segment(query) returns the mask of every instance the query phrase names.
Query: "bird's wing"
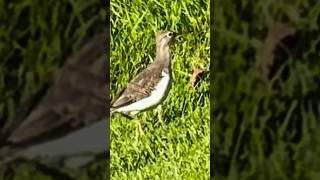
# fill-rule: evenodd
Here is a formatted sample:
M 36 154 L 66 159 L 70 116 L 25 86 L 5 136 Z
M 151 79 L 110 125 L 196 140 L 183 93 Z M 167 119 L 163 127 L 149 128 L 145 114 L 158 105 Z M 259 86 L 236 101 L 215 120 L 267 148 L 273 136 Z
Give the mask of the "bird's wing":
M 7 141 L 13 144 L 25 144 L 41 142 L 56 138 L 64 135 L 74 130 L 95 122 L 105 117 L 106 78 L 105 74 L 107 54 L 105 48 L 106 39 L 105 38 L 105 31 L 95 37 L 88 43 L 77 53 L 72 58 L 68 59 L 62 68 L 58 70 L 54 77 L 53 84 L 48 90 L 41 100 L 22 123 L 9 135 Z
M 111 106 L 112 109 L 116 109 L 122 107 L 140 100 L 149 96 L 158 82 L 160 81 L 161 77 L 161 68 L 157 68 L 153 66 L 149 66 L 149 67 L 145 69 L 140 73 L 131 81 L 129 83 L 126 88 L 119 97 Z

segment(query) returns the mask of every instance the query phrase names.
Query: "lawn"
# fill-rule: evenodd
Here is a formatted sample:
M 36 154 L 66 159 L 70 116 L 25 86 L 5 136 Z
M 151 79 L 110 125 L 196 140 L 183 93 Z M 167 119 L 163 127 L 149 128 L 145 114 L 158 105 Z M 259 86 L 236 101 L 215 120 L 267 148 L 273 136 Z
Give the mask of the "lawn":
M 215 25 L 214 58 L 214 83 L 212 103 L 213 139 L 212 151 L 214 156 L 214 173 L 217 179 L 253 179 L 296 180 L 307 179 L 313 180 L 320 179 L 319 168 L 320 161 L 319 130 L 320 101 L 319 96 L 320 83 L 319 79 L 320 75 L 319 63 L 320 41 L 319 33 L 320 21 L 320 2 L 299 0 L 287 1 L 278 0 L 264 1 L 250 1 L 218 0 L 215 4 L 213 13 Z
M 111 141 L 110 174 L 112 179 L 209 179 L 209 163 L 213 168 L 212 175 L 219 179 L 319 179 L 320 150 L 319 122 L 320 110 L 319 87 L 320 83 L 319 56 L 319 26 L 320 3 L 316 1 L 295 0 L 291 1 L 273 0 L 268 2 L 261 0 L 236 1 L 232 0 L 216 1 L 212 15 L 214 22 L 214 42 L 210 42 L 210 19 L 209 1 L 123 1 L 117 0 L 110 3 L 110 52 L 110 97 L 114 98 L 134 76 L 152 62 L 155 54 L 155 35 L 157 31 L 168 30 L 185 32 L 183 39 L 175 43 L 171 49 L 172 55 L 173 85 L 168 97 L 162 106 L 162 114 L 163 124 L 159 123 L 157 112 L 151 111 L 139 114 L 131 120 L 118 114 L 112 115 L 110 137 Z M 16 121 L 24 118 L 23 112 L 28 99 L 36 96 L 51 83 L 52 74 L 80 47 L 91 37 L 98 32 L 98 28 L 106 14 L 105 7 L 101 7 L 100 1 L 70 0 L 57 1 L 53 0 L 41 1 L 22 0 L 15 3 L 0 1 L 0 116 L 1 138 Z M 17 163 L 6 175 L 15 179 L 58 179 L 31 162 Z M 56 175 L 67 173 L 76 179 L 101 179 L 107 173 L 97 165 L 100 160 L 78 170 L 73 170 L 57 167 Z M 204 75 L 196 87 L 192 87 L 190 81 L 193 70 L 200 67 L 204 69 Z M 275 38 L 272 44 L 265 43 L 272 37 L 274 32 L 284 32 L 284 38 Z M 137 134 L 137 122 L 143 124 L 144 135 Z M 210 66 L 210 43 L 214 46 L 213 60 Z M 275 31 L 274 21 L 280 22 L 280 31 Z M 266 68 L 264 60 L 272 60 L 271 66 Z M 210 70 L 214 77 L 214 81 L 210 83 Z M 5 173 L 1 165 L 0 178 Z M 209 161 L 210 147 L 213 159 Z M 210 131 L 213 136 L 210 144 Z
M 42 90 L 50 87 L 53 75 L 66 61 L 70 57 L 95 34 L 99 32 L 104 21 L 106 13 L 105 8 L 101 7 L 100 0 L 87 1 L 83 0 L 73 0 L 75 1 L 63 0 L 58 1 L 52 0 L 45 1 L 37 0 L 20 0 L 13 2 L 12 1 L 0 1 L 0 104 L 0 141 L 4 139 L 3 135 L 9 131 L 12 126 L 20 120 L 24 119 L 26 114 L 22 113 L 30 106 L 29 100 L 43 95 Z M 51 172 L 43 168 L 39 168 L 32 162 L 17 162 L 5 175 L 4 166 L 0 164 L 0 179 L 5 179 L 4 175 L 13 179 L 58 179 L 56 175 L 66 173 L 77 179 L 100 179 L 105 176 L 106 172 L 102 170 L 94 163 L 78 170 L 71 170 L 64 167 L 55 167 L 58 172 Z
M 187 32 L 182 40 L 177 42 L 171 47 L 172 63 L 173 85 L 168 97 L 162 105 L 162 116 L 164 123 L 159 123 L 157 112 L 152 110 L 137 115 L 131 120 L 119 114 L 114 114 L 111 118 L 110 136 L 111 146 L 110 171 L 112 179 L 209 179 L 210 133 L 210 102 L 209 98 L 210 86 L 209 66 L 210 62 L 210 31 L 209 20 L 210 14 L 209 1 L 131 1 L 112 0 L 110 11 L 111 33 L 110 52 L 110 95 L 113 99 L 137 73 L 141 72 L 148 64 L 152 62 L 155 55 L 155 34 L 159 31 L 166 30 Z M 193 70 L 200 67 L 205 70 L 204 75 L 196 87 L 191 86 L 190 80 Z M 137 134 L 137 122 L 143 124 L 144 135 Z

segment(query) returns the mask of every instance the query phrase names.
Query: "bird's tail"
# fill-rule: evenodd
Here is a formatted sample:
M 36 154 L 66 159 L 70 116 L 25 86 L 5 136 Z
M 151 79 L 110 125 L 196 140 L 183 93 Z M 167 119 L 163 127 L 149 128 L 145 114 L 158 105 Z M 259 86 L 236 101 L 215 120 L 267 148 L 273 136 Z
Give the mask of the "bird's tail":
M 110 117 L 116 112 L 116 108 L 111 107 L 110 110 Z
M 1 147 L 0 148 L 0 165 L 4 165 L 9 163 L 15 159 L 19 156 L 19 151 L 20 153 L 21 148 L 15 148 L 8 145 Z

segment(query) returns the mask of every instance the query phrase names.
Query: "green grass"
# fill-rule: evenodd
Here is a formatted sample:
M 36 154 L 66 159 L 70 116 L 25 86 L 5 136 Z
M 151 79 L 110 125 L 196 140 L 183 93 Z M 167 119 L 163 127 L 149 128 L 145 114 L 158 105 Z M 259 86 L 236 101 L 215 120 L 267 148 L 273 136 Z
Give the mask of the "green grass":
M 113 99 L 119 91 L 124 88 L 131 79 L 151 62 L 155 55 L 155 32 L 165 30 L 192 32 L 186 35 L 182 41 L 176 43 L 171 49 L 172 55 L 173 85 L 168 97 L 162 105 L 164 124 L 159 124 L 157 115 L 153 110 L 135 116 L 134 120 L 130 120 L 120 115 L 114 115 L 111 119 L 111 130 L 110 134 L 111 146 L 110 172 L 112 179 L 209 179 L 209 159 L 210 125 L 209 76 L 210 50 L 209 1 L 134 1 L 130 2 L 118 0 L 112 0 L 110 9 L 111 31 L 110 83 L 111 95 Z M 199 66 L 203 66 L 207 72 L 197 88 L 191 87 L 190 78 L 193 69 Z M 140 121 L 144 126 L 145 135 L 138 136 L 136 121 Z
M 163 105 L 164 125 L 159 124 L 155 113 L 151 111 L 139 115 L 134 119 L 145 124 L 145 135 L 137 137 L 135 122 L 118 115 L 113 117 L 111 123 L 111 178 L 119 179 L 209 179 L 209 108 L 211 108 L 214 128 L 210 128 L 215 143 L 211 145 L 214 159 L 214 173 L 218 179 L 319 179 L 320 150 L 319 117 L 320 113 L 319 84 L 320 71 L 319 66 L 319 2 L 299 0 L 289 1 L 280 0 L 264 1 L 235 1 L 231 0 L 217 1 L 214 13 L 215 29 L 217 33 L 214 39 L 214 70 L 213 95 L 209 104 L 209 73 L 202 80 L 199 87 L 193 89 L 189 83 L 191 71 L 201 64 L 209 71 L 209 2 L 194 1 L 155 1 L 111 2 L 111 70 L 111 97 L 115 96 L 133 77 L 151 62 L 155 52 L 154 35 L 159 29 L 191 31 L 183 41 L 172 46 L 174 83 L 170 95 Z M 15 115 L 28 99 L 38 92 L 46 83 L 50 83 L 52 74 L 86 39 L 97 31 L 98 19 L 105 15 L 105 8 L 99 11 L 100 1 L 75 0 L 71 1 L 41 1 L 19 0 L 14 3 L 0 0 L 0 117 L 1 133 L 6 131 L 14 123 Z M 266 36 L 270 19 L 280 19 L 285 16 L 298 26 L 298 37 L 290 48 L 283 66 L 288 77 L 275 76 L 273 80 L 260 86 L 255 78 L 255 55 L 257 49 Z M 28 162 L 18 164 L 13 167 L 16 172 L 13 179 L 55 179 Z M 59 171 L 68 173 L 79 179 L 102 179 L 106 172 L 95 163 L 80 170 L 72 171 L 64 168 Z M 0 178 L 5 173 L 0 166 Z
M 213 141 L 214 161 L 214 173 L 217 179 L 284 179 L 308 179 L 312 180 L 320 179 L 320 154 L 319 117 L 320 113 L 319 84 L 320 71 L 319 66 L 319 51 L 320 5 L 319 1 L 305 1 L 301 0 L 287 1 L 278 0 L 268 1 L 241 1 L 217 1 L 214 11 L 215 23 L 215 62 L 214 82 L 212 105 L 212 117 L 214 121 Z M 297 34 L 284 40 L 282 45 L 287 47 L 285 51 L 277 52 L 275 61 L 279 66 L 274 66 L 270 69 L 279 71 L 270 80 L 262 82 L 257 78 L 257 71 L 255 67 L 257 50 L 267 35 L 271 20 L 276 20 L 284 22 L 291 22 L 296 24 Z
M 106 13 L 105 9 L 101 8 L 100 0 L 87 1 L 83 0 L 61 0 L 57 1 L 53 0 L 44 1 L 38 0 L 21 0 L 13 1 L 2 0 L 0 3 L 0 104 L 0 138 L 3 138 L 2 133 L 7 132 L 17 119 L 21 120 L 25 117 L 19 113 L 23 110 L 28 100 L 38 93 L 42 88 L 51 83 L 51 79 L 54 72 L 82 45 L 91 37 L 98 32 Z M 55 179 L 56 177 L 47 174 L 30 162 L 25 163 L 18 163 L 12 167 L 14 170 L 12 179 Z M 90 179 L 95 178 L 100 179 L 105 176 L 105 171 L 101 171 L 95 163 L 77 171 L 73 171 L 63 168 L 57 167 L 63 172 L 67 172 L 78 179 Z M 3 179 L 4 168 L 0 166 L 0 179 Z
M 14 3 L 2 1 L 0 23 L 1 21 L 0 34 L 0 55 L 1 59 L 0 64 L 0 112 L 2 112 L 0 116 L 1 122 L 6 122 L 5 129 L 11 124 L 17 109 L 22 107 L 15 108 L 17 105 L 25 103 L 26 100 L 38 92 L 44 84 L 50 82 L 53 72 L 64 63 L 67 58 L 72 55 L 72 52 L 77 49 L 91 36 L 96 32 L 97 27 L 102 21 L 102 17 L 105 13 L 102 8 L 99 12 L 100 1 L 97 0 L 88 2 L 79 0 L 71 1 L 64 0 L 60 1 L 48 1 L 44 2 L 27 0 L 28 1 L 17 1 Z

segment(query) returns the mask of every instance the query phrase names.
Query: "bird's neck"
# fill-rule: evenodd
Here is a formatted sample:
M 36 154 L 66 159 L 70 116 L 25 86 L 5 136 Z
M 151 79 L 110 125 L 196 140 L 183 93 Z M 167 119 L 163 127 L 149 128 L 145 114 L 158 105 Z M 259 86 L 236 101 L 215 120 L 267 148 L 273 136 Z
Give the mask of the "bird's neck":
M 155 62 L 156 60 L 156 62 L 161 64 L 165 67 L 163 68 L 168 68 L 169 70 L 171 62 L 170 61 L 170 53 L 169 46 L 159 46 L 161 47 L 157 47 L 156 56 Z

